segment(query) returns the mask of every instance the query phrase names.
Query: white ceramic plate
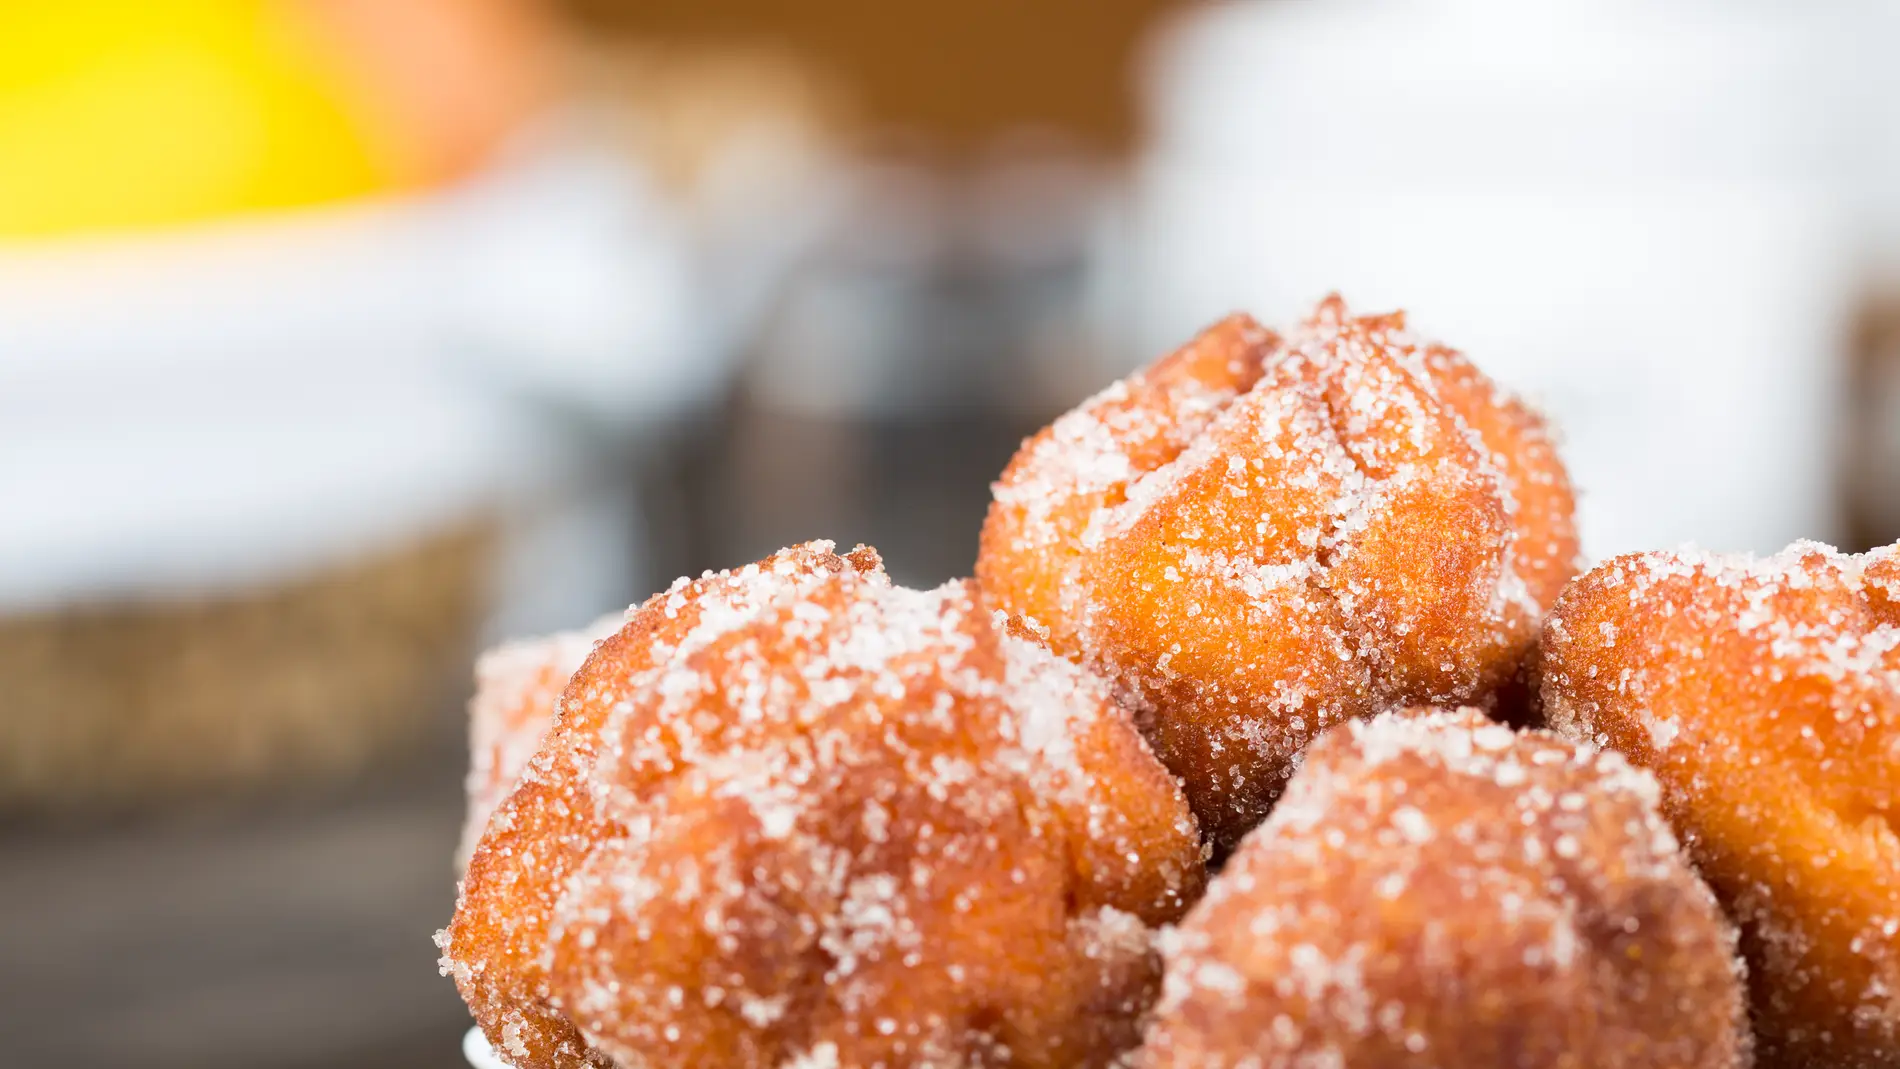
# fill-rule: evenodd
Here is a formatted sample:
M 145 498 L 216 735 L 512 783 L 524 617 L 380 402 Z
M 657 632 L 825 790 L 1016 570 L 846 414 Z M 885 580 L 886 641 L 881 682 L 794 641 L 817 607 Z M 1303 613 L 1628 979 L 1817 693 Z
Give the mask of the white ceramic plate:
M 471 1027 L 465 1035 L 462 1046 L 465 1058 L 473 1069 L 513 1069 L 496 1055 L 478 1027 Z

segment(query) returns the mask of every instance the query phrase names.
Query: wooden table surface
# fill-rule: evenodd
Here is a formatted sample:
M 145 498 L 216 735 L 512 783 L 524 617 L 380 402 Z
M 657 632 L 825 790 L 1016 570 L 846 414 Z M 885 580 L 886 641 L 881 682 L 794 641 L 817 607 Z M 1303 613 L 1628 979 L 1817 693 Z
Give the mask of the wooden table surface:
M 452 854 L 462 811 L 460 776 L 466 760 L 459 739 L 448 740 L 368 779 L 291 799 L 205 801 L 158 815 L 53 822 L 13 819 L 0 826 L 0 1063 L 21 1067 L 180 1069 L 316 1069 L 320 1067 L 440 1069 L 462 1066 L 458 1040 L 470 1022 L 449 981 L 437 976 L 431 933 L 449 917 L 453 894 Z

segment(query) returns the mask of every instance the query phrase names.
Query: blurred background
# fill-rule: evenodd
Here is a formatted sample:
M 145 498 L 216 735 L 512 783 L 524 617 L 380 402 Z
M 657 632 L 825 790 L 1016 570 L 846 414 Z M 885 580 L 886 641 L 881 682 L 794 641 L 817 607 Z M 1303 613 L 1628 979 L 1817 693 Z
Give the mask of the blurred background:
M 1900 539 L 1900 64 L 1900 4 L 1861 2 L 1486 0 L 1176 3 L 1165 0 L 806 0 L 0 0 L 0 1047 L 9 1065 L 453 1067 L 467 1019 L 428 942 L 451 908 L 472 653 L 499 637 L 575 626 L 688 574 L 818 536 L 877 545 L 900 581 L 928 585 L 969 571 L 990 481 L 1027 432 L 1231 309 L 1283 324 L 1332 288 L 1367 311 L 1397 307 L 1548 410 L 1564 439 L 1590 556 L 1680 543 L 1768 552 L 1799 536 L 1860 548 Z

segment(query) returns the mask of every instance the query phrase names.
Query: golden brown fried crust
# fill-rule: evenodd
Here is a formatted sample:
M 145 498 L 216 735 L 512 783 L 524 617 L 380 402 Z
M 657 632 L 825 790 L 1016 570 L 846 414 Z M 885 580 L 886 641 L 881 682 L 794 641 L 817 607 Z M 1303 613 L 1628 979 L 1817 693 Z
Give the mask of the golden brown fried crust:
M 1553 727 L 1573 736 L 1601 741 L 1655 772 L 1664 789 L 1665 812 L 1683 834 L 1694 859 L 1738 924 L 1752 975 L 1751 999 L 1766 1064 L 1783 1066 L 1900 1067 L 1900 742 L 1900 545 L 1855 558 L 1813 543 L 1799 543 L 1766 560 L 1686 551 L 1617 557 L 1575 581 L 1560 598 L 1542 640 L 1542 698 Z
M 1543 610 L 1573 570 L 1576 549 L 1569 484 L 1536 416 L 1498 391 L 1458 353 L 1406 336 L 1400 315 L 1354 318 L 1332 297 L 1285 342 L 1242 316 L 1223 321 L 1175 354 L 1097 396 L 1028 441 L 997 483 L 976 569 L 987 600 L 1047 633 L 1053 648 L 1103 673 L 1139 714 L 1163 761 L 1184 780 L 1197 816 L 1218 845 L 1228 846 L 1263 816 L 1303 745 L 1328 724 L 1406 702 L 1475 702 L 1493 706 L 1517 676 Z
M 598 620 L 580 630 L 509 643 L 485 652 L 476 663 L 476 690 L 469 703 L 470 767 L 465 784 L 469 804 L 458 855 L 458 864 L 465 865 L 495 809 L 505 800 L 555 721 L 556 708 L 561 692 L 597 642 L 617 632 L 625 621 L 622 614 Z
M 1081 538 L 1096 512 L 1122 504 L 1128 484 L 1135 475 L 1159 469 L 1183 452 L 1233 400 L 1259 380 L 1266 356 L 1280 347 L 1280 338 L 1245 315 L 1233 315 L 1208 329 L 1188 344 L 1090 399 L 1073 415 L 1048 426 L 1024 443 L 995 485 L 997 499 L 982 530 L 977 573 L 980 583 L 1014 615 L 1026 616 L 1048 631 L 1055 650 L 1071 657 L 1080 651 L 1080 640 L 1061 600 L 1082 552 Z
M 562 881 L 582 863 L 596 841 L 625 834 L 624 826 L 598 810 L 593 794 L 578 782 L 598 759 L 598 735 L 612 708 L 596 688 L 577 688 L 570 682 L 557 706 L 558 720 L 512 792 L 491 817 L 468 863 L 451 926 L 436 938 L 444 951 L 443 962 L 493 1048 L 520 1069 L 554 1069 L 609 1065 L 550 1001 L 543 958 L 553 909 Z M 653 638 L 676 624 L 653 599 L 634 612 L 622 630 L 597 646 L 586 663 L 618 664 L 630 671 L 650 669 Z
M 1312 746 L 1272 816 L 1244 841 L 1169 942 L 1164 992 L 1136 1064 L 1144 1069 L 1265 1069 L 1501 1066 L 1726 1069 L 1747 1064 L 1748 1043 L 1741 981 L 1732 934 L 1655 809 L 1657 785 L 1616 755 L 1540 732 L 1518 734 L 1468 710 L 1390 714 L 1333 729 Z
M 568 1066 L 602 1056 L 652 1066 L 820 1064 L 1102 1066 L 1131 1044 L 1160 972 L 1148 927 L 1177 918 L 1205 878 L 1198 833 L 1177 785 L 1096 681 L 1021 636 L 1005 634 L 962 583 L 923 593 L 892 587 L 868 550 L 841 559 L 820 542 L 659 594 L 585 663 L 562 697 L 562 721 L 475 853 L 444 956 L 494 1047 L 520 1066 Z

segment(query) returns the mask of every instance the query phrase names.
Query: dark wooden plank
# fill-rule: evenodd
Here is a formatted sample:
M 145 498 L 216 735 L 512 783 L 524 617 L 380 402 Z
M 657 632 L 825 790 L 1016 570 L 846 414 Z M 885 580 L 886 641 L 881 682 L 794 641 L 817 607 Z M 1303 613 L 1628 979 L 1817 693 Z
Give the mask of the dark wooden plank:
M 461 813 L 459 747 L 444 746 L 420 761 L 349 789 L 293 801 L 247 802 L 112 825 L 17 825 L 0 830 L 0 1043 L 9 1064 L 207 1069 L 347 1065 L 355 1068 L 460 1066 L 459 1039 L 469 1020 L 449 982 L 436 975 L 430 935 L 450 913 L 454 885 L 450 861 Z

